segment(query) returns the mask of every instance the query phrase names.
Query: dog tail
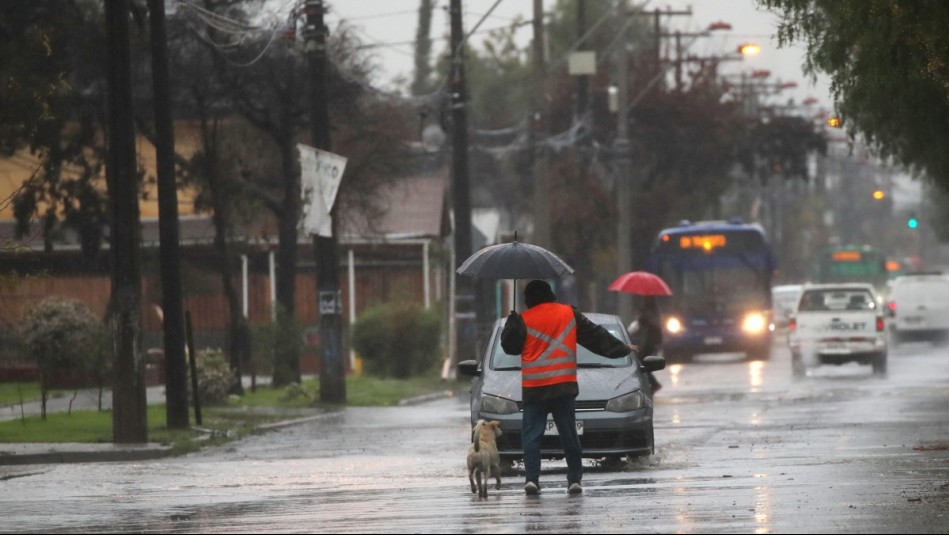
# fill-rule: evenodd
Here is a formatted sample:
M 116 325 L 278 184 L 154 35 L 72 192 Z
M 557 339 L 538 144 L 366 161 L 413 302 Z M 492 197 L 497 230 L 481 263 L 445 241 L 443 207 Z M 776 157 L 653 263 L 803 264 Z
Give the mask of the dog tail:
M 479 420 L 476 424 L 473 430 L 472 435 L 472 443 L 474 446 L 474 451 L 480 451 L 480 443 L 481 429 L 485 422 L 484 420 Z

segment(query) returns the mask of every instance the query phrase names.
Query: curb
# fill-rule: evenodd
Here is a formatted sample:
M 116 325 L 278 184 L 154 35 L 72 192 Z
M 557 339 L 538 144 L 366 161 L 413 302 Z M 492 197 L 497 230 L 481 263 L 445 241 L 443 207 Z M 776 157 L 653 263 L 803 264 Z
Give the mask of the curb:
M 152 444 L 140 446 L 132 445 L 118 446 L 110 443 L 98 445 L 83 444 L 69 451 L 70 445 L 42 444 L 49 449 L 42 452 L 35 452 L 0 451 L 0 466 L 97 462 L 130 462 L 159 459 L 176 455 L 171 446 Z M 257 426 L 261 430 L 270 430 L 283 428 L 337 416 L 337 411 L 329 411 L 316 415 L 274 422 Z M 447 389 L 400 400 L 397 406 L 411 406 L 439 399 L 453 398 L 456 394 L 454 390 Z
M 120 449 L 101 451 L 51 451 L 40 453 L 12 453 L 0 454 L 0 466 L 40 464 L 51 464 L 97 462 L 123 462 L 159 459 L 173 455 L 171 447 L 162 446 L 143 449 Z
M 455 397 L 455 393 L 452 389 L 430 393 L 400 400 L 398 404 L 400 406 L 408 406 L 438 399 Z

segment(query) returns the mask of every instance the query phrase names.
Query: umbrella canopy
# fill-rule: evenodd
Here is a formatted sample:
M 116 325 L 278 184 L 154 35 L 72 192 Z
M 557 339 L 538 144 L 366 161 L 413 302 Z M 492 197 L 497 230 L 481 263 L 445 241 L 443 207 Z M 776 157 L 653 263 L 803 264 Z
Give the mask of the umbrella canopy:
M 515 241 L 486 247 L 474 253 L 455 271 L 459 274 L 469 276 L 492 279 L 539 279 L 558 278 L 575 271 L 556 255 L 544 248 L 531 244 Z
M 672 291 L 664 281 L 658 276 L 649 272 L 639 271 L 624 274 L 617 278 L 609 285 L 608 290 L 639 295 L 652 295 L 667 296 L 672 295 Z

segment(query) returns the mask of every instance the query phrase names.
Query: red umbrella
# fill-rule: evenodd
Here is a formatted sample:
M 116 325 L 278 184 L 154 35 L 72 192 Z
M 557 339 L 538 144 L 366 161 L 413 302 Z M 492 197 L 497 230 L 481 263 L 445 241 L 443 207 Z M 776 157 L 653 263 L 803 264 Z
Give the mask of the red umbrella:
M 649 272 L 639 271 L 624 274 L 614 280 L 608 287 L 609 290 L 639 295 L 656 295 L 667 296 L 672 295 L 672 291 L 664 281 L 658 276 Z

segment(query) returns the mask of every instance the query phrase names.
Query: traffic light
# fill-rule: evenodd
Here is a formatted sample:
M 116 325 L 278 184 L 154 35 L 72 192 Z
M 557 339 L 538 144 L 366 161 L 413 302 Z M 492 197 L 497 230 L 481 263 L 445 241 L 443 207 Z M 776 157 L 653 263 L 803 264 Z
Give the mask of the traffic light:
M 919 223 L 917 218 L 915 214 L 912 214 L 907 217 L 906 223 L 908 228 L 911 229 L 915 229 L 918 227 Z
M 872 194 L 872 198 L 877 201 L 881 201 L 885 199 L 886 198 L 886 194 L 883 190 L 879 189 L 875 189 Z

